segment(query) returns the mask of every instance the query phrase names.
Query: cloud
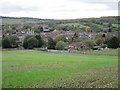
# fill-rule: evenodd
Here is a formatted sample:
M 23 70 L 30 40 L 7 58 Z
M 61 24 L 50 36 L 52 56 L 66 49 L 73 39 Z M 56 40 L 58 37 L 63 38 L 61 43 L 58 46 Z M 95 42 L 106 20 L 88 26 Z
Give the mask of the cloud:
M 5 7 L 3 3 L 3 7 L 1 4 L 0 9 L 1 12 L 0 13 L 6 14 L 7 13 L 15 12 L 26 11 L 24 12 L 35 11 L 40 10 L 39 7 L 34 7 L 36 6 L 32 7 L 25 7 L 18 5 L 10 4 L 6 4 L 6 5 Z
M 119 0 L 65 0 L 68 1 L 75 2 L 73 1 L 79 2 L 80 1 L 89 3 L 87 2 L 98 2 L 96 3 L 105 2 L 119 2 Z
M 90 17 L 97 17 L 104 16 L 117 15 L 117 0 L 99 0 L 101 1 L 95 0 L 1 0 L 0 3 L 0 16 L 7 16 L 24 17 L 34 17 L 41 18 L 52 19 L 50 18 L 57 19 L 79 18 Z
M 107 6 L 108 8 L 108 10 L 117 10 L 118 8 L 118 4 L 119 0 L 68 0 L 66 1 L 75 2 L 79 2 L 80 1 L 85 3 L 94 4 L 102 4 Z

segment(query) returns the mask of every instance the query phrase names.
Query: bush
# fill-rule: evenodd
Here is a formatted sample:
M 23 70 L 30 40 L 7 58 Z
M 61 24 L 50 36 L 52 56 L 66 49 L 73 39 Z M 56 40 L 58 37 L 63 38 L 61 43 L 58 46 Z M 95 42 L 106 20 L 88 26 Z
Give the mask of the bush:
M 98 46 L 103 44 L 103 39 L 101 38 L 97 38 L 95 41 L 96 45 L 98 45 Z
M 115 37 L 110 38 L 110 40 L 108 42 L 108 48 L 114 48 L 114 49 L 119 47 L 119 42 L 118 38 L 114 36 Z
M 14 48 L 18 47 L 18 41 L 20 39 L 16 36 L 5 36 L 2 41 L 2 47 L 5 48 Z
M 63 35 L 57 35 L 55 38 L 55 40 L 56 42 L 63 41 L 65 42 L 66 41 L 66 37 Z
M 60 50 L 65 50 L 65 46 L 66 46 L 64 42 L 62 41 L 60 41 L 56 44 L 55 49 Z
M 38 40 L 33 36 L 29 35 L 27 36 L 26 36 L 25 40 L 24 38 L 23 47 L 26 49 L 33 49 L 33 48 L 38 46 Z
M 33 48 L 38 46 L 38 41 L 35 37 L 31 37 L 27 40 L 28 46 L 29 49 L 33 49 Z
M 56 42 L 51 38 L 48 38 L 48 49 L 55 49 Z
M 2 43 L 2 47 L 5 48 L 11 48 L 10 39 L 9 35 L 8 37 L 7 35 L 4 39 L 3 37 Z
M 90 40 L 86 40 L 85 43 L 87 46 L 88 47 L 91 49 L 91 47 L 92 49 L 95 44 L 94 41 Z
M 41 36 L 40 35 L 36 35 L 35 37 L 38 41 L 38 47 L 42 47 L 45 43 Z
M 34 37 L 31 35 L 27 35 L 24 40 L 23 42 L 23 46 L 26 50 L 28 48 L 28 44 L 27 40 L 31 37 Z
M 11 36 L 10 39 L 10 43 L 13 48 L 19 47 L 18 46 L 19 42 L 18 44 L 19 38 L 16 36 Z

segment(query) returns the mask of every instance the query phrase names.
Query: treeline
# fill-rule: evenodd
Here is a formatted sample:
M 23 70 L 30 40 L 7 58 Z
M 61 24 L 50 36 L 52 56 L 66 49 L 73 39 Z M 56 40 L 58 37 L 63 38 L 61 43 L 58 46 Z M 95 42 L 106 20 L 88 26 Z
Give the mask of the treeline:
M 6 36 L 2 38 L 2 48 L 12 48 L 23 47 L 25 49 L 41 48 L 55 49 L 58 50 L 68 50 L 68 45 L 72 42 L 76 42 L 77 36 L 74 35 L 74 38 L 69 40 L 66 39 L 64 35 L 57 35 L 54 39 L 52 38 L 48 38 L 47 42 L 46 40 L 45 42 L 42 37 L 39 35 L 27 35 L 24 40 L 23 42 L 20 42 L 18 37 L 14 36 Z M 92 49 L 95 46 L 102 46 L 102 48 L 108 47 L 109 48 L 113 48 L 115 49 L 120 47 L 120 41 L 118 37 L 114 36 L 110 37 L 112 38 L 107 38 L 103 40 L 104 39 L 98 38 L 97 38 L 94 40 L 88 39 L 84 41 L 84 42 L 88 48 Z
M 64 41 L 65 41 L 65 37 L 63 36 L 59 36 L 59 35 L 54 39 L 50 38 L 49 37 L 47 42 L 43 40 L 43 38 L 39 35 L 27 35 L 24 40 L 23 42 L 20 42 L 19 38 L 15 36 L 6 36 L 2 38 L 2 48 L 12 48 L 23 47 L 25 49 L 41 48 L 46 48 L 47 46 L 48 49 L 52 49 L 65 50 L 66 45 Z

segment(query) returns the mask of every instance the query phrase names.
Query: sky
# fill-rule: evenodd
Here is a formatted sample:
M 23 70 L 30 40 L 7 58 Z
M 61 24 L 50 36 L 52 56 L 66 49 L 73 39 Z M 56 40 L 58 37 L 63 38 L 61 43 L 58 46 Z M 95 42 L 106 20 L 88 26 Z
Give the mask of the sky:
M 50 19 L 69 19 L 86 18 L 94 17 L 109 16 L 117 16 L 118 14 L 118 1 L 120 0 L 0 0 L 0 16 L 18 17 L 31 17 L 35 18 Z

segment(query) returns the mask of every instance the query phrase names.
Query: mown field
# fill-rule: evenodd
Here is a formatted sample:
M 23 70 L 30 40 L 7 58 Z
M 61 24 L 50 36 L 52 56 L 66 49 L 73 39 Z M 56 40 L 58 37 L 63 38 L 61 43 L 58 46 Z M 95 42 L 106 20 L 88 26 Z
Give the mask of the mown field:
M 3 56 L 2 65 L 3 73 L 2 77 L 3 81 L 2 84 L 3 88 L 117 88 L 118 86 L 118 57 L 116 56 L 89 55 L 70 53 L 55 53 L 45 52 L 34 50 L 14 50 L 10 51 L 3 51 Z
M 111 49 L 109 50 L 101 50 L 95 51 L 97 50 L 86 51 L 82 51 L 74 52 L 75 53 L 80 54 L 84 54 L 87 55 L 85 54 L 90 55 L 97 55 L 110 56 L 118 56 L 118 49 Z M 119 49 L 119 51 L 120 51 L 120 50 Z

